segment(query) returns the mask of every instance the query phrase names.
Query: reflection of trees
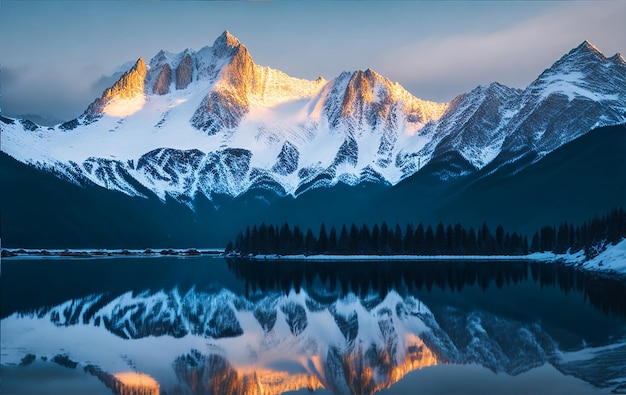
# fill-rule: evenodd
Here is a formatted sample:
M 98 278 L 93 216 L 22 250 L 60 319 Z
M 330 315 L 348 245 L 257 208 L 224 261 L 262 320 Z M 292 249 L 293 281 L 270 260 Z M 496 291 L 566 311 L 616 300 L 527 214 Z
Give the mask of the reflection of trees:
M 582 292 L 591 305 L 607 313 L 615 313 L 626 316 L 626 288 L 623 283 L 617 280 L 597 277 L 581 271 L 555 264 L 513 261 L 509 262 L 450 261 L 432 262 L 388 261 L 341 261 L 263 261 L 233 258 L 227 258 L 228 265 L 238 278 L 245 280 L 247 292 L 262 292 L 279 290 L 288 293 L 292 288 L 297 291 L 304 287 L 310 290 L 316 281 L 320 282 L 331 291 L 345 295 L 351 292 L 364 297 L 372 293 L 379 293 L 383 298 L 391 290 L 430 290 L 435 287 L 460 293 L 466 286 L 478 285 L 483 290 L 493 286 L 500 288 L 506 285 L 529 281 L 539 283 L 541 287 L 557 287 L 563 292 Z

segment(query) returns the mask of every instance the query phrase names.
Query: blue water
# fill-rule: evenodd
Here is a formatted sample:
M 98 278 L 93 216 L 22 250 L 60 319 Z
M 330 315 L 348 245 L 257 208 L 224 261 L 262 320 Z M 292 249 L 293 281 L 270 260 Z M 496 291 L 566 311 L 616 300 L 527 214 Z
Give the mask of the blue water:
M 56 259 L 5 259 L 2 263 L 1 285 L 2 363 L 2 393 L 253 393 L 262 388 L 265 393 L 309 392 L 309 387 L 320 393 L 414 393 L 419 388 L 420 393 L 576 393 L 626 391 L 626 284 L 617 280 L 597 277 L 553 264 L 526 262 L 261 262 L 201 256 L 187 257 Z M 131 373 L 144 380 L 138 387 L 121 373 Z

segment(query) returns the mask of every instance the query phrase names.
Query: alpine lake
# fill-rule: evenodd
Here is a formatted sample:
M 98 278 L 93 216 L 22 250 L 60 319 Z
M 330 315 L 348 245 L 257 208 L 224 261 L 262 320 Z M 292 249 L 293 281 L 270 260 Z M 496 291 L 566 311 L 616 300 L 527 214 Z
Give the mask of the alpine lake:
M 291 393 L 356 394 L 626 393 L 626 282 L 622 279 L 602 277 L 553 263 L 518 261 L 434 261 L 254 260 L 202 255 L 198 256 L 50 258 L 16 257 L 1 260 L 1 341 L 0 392 L 8 394 L 281 394 Z

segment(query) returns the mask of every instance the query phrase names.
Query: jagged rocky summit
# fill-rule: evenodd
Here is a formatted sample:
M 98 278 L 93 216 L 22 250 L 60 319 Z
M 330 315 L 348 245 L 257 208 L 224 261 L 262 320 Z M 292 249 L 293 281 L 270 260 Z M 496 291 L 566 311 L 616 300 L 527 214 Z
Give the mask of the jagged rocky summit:
M 442 164 L 434 174 L 441 180 L 454 179 L 490 166 L 494 169 L 518 161 L 526 166 L 596 127 L 626 123 L 626 62 L 620 54 L 607 58 L 587 40 L 562 57 L 524 89 L 513 89 L 494 82 L 458 96 L 449 103 L 436 103 L 416 98 L 399 85 L 371 70 L 344 72 L 328 82 L 321 77 L 313 81 L 290 77 L 283 72 L 255 64 L 247 48 L 226 30 L 212 45 L 196 51 L 188 49 L 180 53 L 158 52 L 147 65 L 141 58 L 77 118 L 48 129 L 28 121 L 2 118 L 2 151 L 20 161 L 41 168 L 79 185 L 91 183 L 132 196 L 155 194 L 163 200 L 168 196 L 192 206 L 200 194 L 212 201 L 216 196 L 238 196 L 253 188 L 269 189 L 280 195 L 299 195 L 311 189 L 342 184 L 372 183 L 394 185 L 418 172 L 428 164 Z

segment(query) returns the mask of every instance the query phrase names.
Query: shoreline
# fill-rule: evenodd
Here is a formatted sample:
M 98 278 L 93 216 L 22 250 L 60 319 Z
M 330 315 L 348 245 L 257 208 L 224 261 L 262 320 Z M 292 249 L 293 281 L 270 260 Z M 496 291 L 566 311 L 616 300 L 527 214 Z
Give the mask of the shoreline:
M 526 255 L 326 255 L 322 254 L 312 255 L 282 255 L 272 254 L 248 256 L 234 255 L 223 255 L 226 257 L 259 261 L 308 261 L 312 262 L 335 261 L 454 261 L 458 260 L 493 261 L 545 261 L 545 262 L 562 260 L 561 256 L 550 253 L 535 253 Z
M 373 262 L 435 262 L 449 261 L 529 262 L 557 263 L 587 272 L 626 280 L 626 239 L 591 260 L 586 260 L 583 251 L 570 254 L 556 254 L 551 252 L 535 253 L 524 255 L 322 255 L 280 255 L 276 254 L 250 255 L 226 254 L 222 248 L 187 248 L 177 249 L 173 248 L 119 249 L 42 249 L 2 248 L 1 253 L 1 259 L 25 260 L 32 259 L 56 259 L 151 258 L 170 257 L 189 258 L 202 256 L 206 257 L 240 259 L 255 261 L 260 263 L 265 262 L 350 262 L 368 261 Z M 616 252 L 622 252 L 617 256 L 610 256 Z
M 49 249 L 2 248 L 1 253 L 2 258 L 84 258 L 125 257 L 190 256 L 220 256 L 226 258 L 243 259 L 259 261 L 309 261 L 313 262 L 332 261 L 450 261 L 463 260 L 486 261 L 542 261 L 546 262 L 559 261 L 565 261 L 571 263 L 584 261 L 579 255 L 559 255 L 549 252 L 524 255 L 388 255 L 349 254 L 343 255 L 320 254 L 310 255 L 299 254 L 293 255 L 266 254 L 252 255 L 226 254 L 222 248 L 166 248 L 122 249 Z
M 184 248 L 180 249 L 174 248 L 165 248 L 125 249 L 35 249 L 13 248 L 2 248 L 1 255 L 2 258 L 26 258 L 30 257 L 35 258 L 92 258 L 121 257 L 152 257 L 175 256 L 187 257 L 194 256 L 222 256 L 225 250 L 217 248 Z

